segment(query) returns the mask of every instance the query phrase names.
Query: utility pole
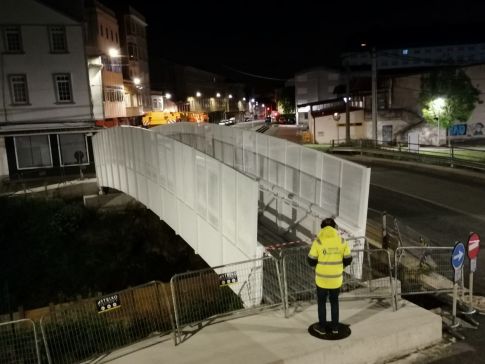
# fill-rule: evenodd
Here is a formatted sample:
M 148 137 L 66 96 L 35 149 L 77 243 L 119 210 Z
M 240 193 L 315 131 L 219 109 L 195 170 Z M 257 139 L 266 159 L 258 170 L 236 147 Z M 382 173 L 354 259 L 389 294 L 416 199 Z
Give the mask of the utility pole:
M 345 126 L 346 144 L 350 145 L 351 141 L 350 132 L 350 71 L 348 63 L 346 63 L 346 100 L 345 104 L 346 122 Z
M 374 46 L 371 53 L 372 63 L 372 125 L 373 139 L 377 146 L 377 59 L 376 50 Z

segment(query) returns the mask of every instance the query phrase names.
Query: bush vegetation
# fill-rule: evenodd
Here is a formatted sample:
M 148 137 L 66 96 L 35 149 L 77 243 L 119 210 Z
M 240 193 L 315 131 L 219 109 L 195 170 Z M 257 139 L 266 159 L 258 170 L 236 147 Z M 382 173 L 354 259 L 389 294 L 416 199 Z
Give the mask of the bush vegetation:
M 207 267 L 188 245 L 154 214 L 148 209 L 131 209 L 123 212 L 101 213 L 87 209 L 78 201 L 51 200 L 5 197 L 0 199 L 0 255 L 2 259 L 0 266 L 0 313 L 15 311 L 20 304 L 26 309 L 44 306 L 52 302 L 57 303 L 72 300 L 78 296 L 87 297 L 93 296 L 98 292 L 112 292 L 153 280 L 169 281 L 173 274 Z

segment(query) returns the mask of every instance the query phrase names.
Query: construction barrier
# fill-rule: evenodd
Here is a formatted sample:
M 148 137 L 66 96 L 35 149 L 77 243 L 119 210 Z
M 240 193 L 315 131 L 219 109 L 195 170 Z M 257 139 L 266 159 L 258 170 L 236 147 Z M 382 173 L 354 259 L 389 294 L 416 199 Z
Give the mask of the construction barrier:
M 394 286 L 391 274 L 391 268 L 390 255 L 387 250 L 379 249 L 364 249 L 351 251 L 353 258 L 352 264 L 344 269 L 343 284 L 341 290 L 341 299 L 389 299 L 390 303 L 394 305 Z M 284 251 L 282 263 L 285 303 L 285 316 L 289 315 L 289 306 L 302 301 L 309 301 L 316 300 L 315 268 L 310 266 L 307 261 L 307 257 L 309 252 L 309 247 L 299 247 Z
M 176 343 L 181 342 L 191 326 L 200 326 L 205 322 L 213 322 L 223 316 L 232 316 L 252 313 L 256 310 L 281 306 L 283 302 L 282 287 L 277 260 L 271 257 L 262 258 L 191 272 L 176 275 L 172 277 L 171 284 L 176 326 Z
M 94 299 L 89 299 L 69 304 L 62 308 L 42 317 L 40 322 L 45 350 L 49 363 L 71 363 L 92 358 L 151 336 L 162 335 L 169 333 L 173 330 L 172 316 L 168 297 L 163 285 L 158 282 L 152 282 L 147 284 Z
M 396 249 L 395 254 L 395 274 L 396 280 L 400 282 L 400 293 L 404 295 L 439 293 L 451 293 L 453 290 L 454 270 L 450 260 L 453 247 L 401 247 Z
M 36 328 L 34 322 L 29 319 L 17 320 L 0 323 L 0 363 L 19 364 L 41 363 L 41 359 L 38 344 Z

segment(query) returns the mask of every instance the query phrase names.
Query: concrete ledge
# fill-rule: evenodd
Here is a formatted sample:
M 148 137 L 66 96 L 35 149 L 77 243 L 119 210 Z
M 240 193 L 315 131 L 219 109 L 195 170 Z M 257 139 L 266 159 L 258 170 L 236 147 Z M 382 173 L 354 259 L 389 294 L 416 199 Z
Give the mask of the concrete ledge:
M 402 356 L 428 346 L 435 344 L 441 340 L 442 328 L 442 318 L 407 301 L 394 313 L 388 304 L 371 301 L 341 301 L 340 309 L 341 321 L 351 325 L 352 336 L 340 341 L 323 341 L 315 338 L 308 334 L 307 329 L 309 325 L 317 320 L 317 305 L 305 307 L 288 319 L 283 318 L 281 311 L 273 311 L 208 326 L 178 346 L 174 346 L 173 342 L 167 341 L 148 347 L 142 342 L 129 348 L 123 349 L 123 354 L 115 352 L 103 358 L 100 362 L 109 361 L 120 364 L 129 363 L 158 363 L 162 361 L 173 364 L 190 363 L 234 363 L 337 363 L 341 364 L 368 363 L 376 363 Z

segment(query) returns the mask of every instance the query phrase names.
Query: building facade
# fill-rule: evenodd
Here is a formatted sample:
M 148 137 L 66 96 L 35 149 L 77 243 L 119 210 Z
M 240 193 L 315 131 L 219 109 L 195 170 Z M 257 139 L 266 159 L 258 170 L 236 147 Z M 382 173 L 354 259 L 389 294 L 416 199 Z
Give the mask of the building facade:
M 0 6 L 0 73 L 1 77 L 0 100 L 1 105 L 0 122 L 0 175 L 9 175 L 12 179 L 75 173 L 85 171 L 94 171 L 90 135 L 94 125 L 94 117 L 91 99 L 83 36 L 83 24 L 37 1 L 31 0 L 3 0 Z
M 472 43 L 468 44 L 453 44 L 434 46 L 404 47 L 400 48 L 378 49 L 376 53 L 377 68 L 381 70 L 392 69 L 400 69 L 430 67 L 449 65 L 461 66 L 485 63 L 485 43 Z M 348 63 L 350 67 L 362 66 L 371 64 L 371 55 L 370 51 L 364 49 L 358 52 L 350 52 L 343 55 L 343 57 Z
M 115 13 L 95 0 L 86 1 L 85 17 L 86 25 L 86 51 L 88 60 L 91 90 L 93 97 L 93 110 L 98 124 L 111 123 L 115 124 L 125 122 L 126 110 L 124 99 L 124 87 L 122 69 L 122 64 L 120 39 L 118 23 Z
M 295 76 L 294 80 L 295 88 L 295 105 L 306 104 L 323 100 L 331 99 L 335 97 L 334 91 L 341 81 L 342 77 L 339 71 L 326 68 L 317 68 L 298 72 Z M 296 117 L 299 124 L 306 124 L 310 121 L 309 109 L 308 107 L 297 107 Z
M 146 32 L 147 23 L 144 16 L 134 9 L 133 7 L 121 8 L 117 12 L 120 34 L 122 68 L 124 84 L 124 98 L 126 109 L 126 116 L 135 120 L 134 124 L 141 125 L 141 118 L 145 112 L 151 110 L 151 97 L 150 92 L 151 88 L 150 81 Z

